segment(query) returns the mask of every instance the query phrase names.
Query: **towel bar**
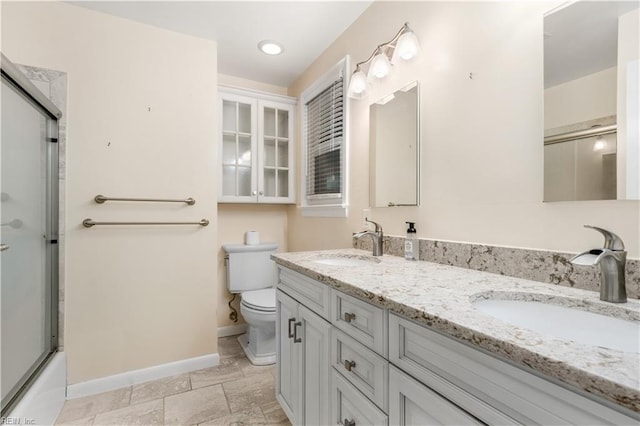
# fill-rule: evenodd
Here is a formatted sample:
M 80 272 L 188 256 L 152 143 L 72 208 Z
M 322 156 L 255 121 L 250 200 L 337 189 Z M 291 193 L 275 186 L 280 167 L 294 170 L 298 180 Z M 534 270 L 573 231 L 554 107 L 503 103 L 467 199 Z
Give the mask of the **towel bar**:
M 209 220 L 203 219 L 197 222 L 96 222 L 89 218 L 82 221 L 83 227 L 90 228 L 96 225 L 199 225 L 204 227 L 209 225 Z
M 127 198 L 111 197 L 107 197 L 103 195 L 97 195 L 94 197 L 94 201 L 99 204 L 103 204 L 107 201 L 122 201 L 145 202 L 180 202 L 185 203 L 189 205 L 194 205 L 196 201 L 190 197 L 186 199 L 164 199 L 142 198 Z

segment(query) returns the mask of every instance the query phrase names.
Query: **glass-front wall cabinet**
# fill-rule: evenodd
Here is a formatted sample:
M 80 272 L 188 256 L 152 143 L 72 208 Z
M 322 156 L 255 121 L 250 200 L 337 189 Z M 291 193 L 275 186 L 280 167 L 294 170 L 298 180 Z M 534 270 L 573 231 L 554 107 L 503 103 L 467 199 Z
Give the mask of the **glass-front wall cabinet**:
M 228 88 L 219 88 L 222 138 L 221 145 L 221 182 L 219 202 L 236 203 L 261 203 L 286 204 L 295 202 L 293 180 L 293 122 L 295 99 L 253 91 Z

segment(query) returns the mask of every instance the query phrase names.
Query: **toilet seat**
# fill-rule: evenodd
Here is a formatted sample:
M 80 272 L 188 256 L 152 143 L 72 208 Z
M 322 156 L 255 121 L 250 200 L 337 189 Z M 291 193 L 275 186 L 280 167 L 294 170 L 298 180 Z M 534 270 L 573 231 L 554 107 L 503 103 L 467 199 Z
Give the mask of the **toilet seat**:
M 241 304 L 250 309 L 257 311 L 270 313 L 276 311 L 276 290 L 272 288 L 243 292 L 241 296 Z

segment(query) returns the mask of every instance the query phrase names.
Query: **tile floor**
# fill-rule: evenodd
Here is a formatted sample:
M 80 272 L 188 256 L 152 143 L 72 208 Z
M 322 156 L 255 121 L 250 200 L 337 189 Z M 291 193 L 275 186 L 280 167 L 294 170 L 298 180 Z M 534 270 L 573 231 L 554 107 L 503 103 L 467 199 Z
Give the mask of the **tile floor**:
M 57 425 L 205 425 L 291 425 L 275 398 L 275 366 L 255 366 L 249 363 L 236 339 L 232 336 L 218 339 L 220 365 L 159 380 L 140 384 L 100 394 L 67 401 L 56 421 Z

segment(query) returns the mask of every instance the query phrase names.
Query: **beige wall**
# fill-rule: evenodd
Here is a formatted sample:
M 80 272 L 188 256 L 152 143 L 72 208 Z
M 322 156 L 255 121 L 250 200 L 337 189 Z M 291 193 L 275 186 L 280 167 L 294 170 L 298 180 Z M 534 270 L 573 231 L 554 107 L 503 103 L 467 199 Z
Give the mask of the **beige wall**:
M 215 101 L 217 66 L 216 43 L 151 27 L 63 3 L 2 2 L 2 50 L 13 62 L 68 72 L 68 92 L 66 306 L 66 348 L 69 384 L 216 352 L 216 265 L 212 254 L 216 249 L 216 194 Z M 85 217 L 96 220 L 187 221 L 209 218 L 210 226 L 102 228 L 84 229 L 80 224 Z M 98 193 L 112 196 L 196 198 L 196 205 L 109 203 L 100 206 L 91 200 Z
M 351 54 L 353 63 L 366 59 L 378 44 L 391 38 L 404 22 L 408 21 L 422 43 L 422 55 L 413 62 L 397 66 L 388 85 L 397 87 L 401 78 L 408 82 L 417 79 L 421 82 L 422 142 L 421 206 L 416 208 L 372 208 L 372 219 L 380 221 L 388 234 L 404 235 L 406 220 L 417 221 L 418 237 L 575 252 L 602 244 L 602 236 L 581 227 L 585 223 L 611 229 L 624 239 L 631 258 L 638 258 L 640 253 L 639 234 L 640 203 L 636 201 L 610 201 L 542 203 L 543 189 L 543 14 L 554 4 L 537 2 L 375 2 L 290 88 L 288 93 L 295 97 L 346 54 Z M 289 209 L 289 250 L 351 246 L 351 233 L 361 229 L 362 209 L 368 206 L 368 100 L 351 101 L 349 128 L 350 145 L 349 160 L 349 216 L 345 219 L 303 218 L 296 206 Z
M 249 230 L 255 230 L 260 232 L 261 242 L 277 242 L 279 252 L 287 252 L 287 205 L 235 204 L 218 204 L 218 228 L 219 228 L 217 249 L 218 277 L 217 291 L 218 295 L 217 326 L 222 328 L 244 323 L 240 310 L 239 304 L 240 298 L 236 298 L 232 305 L 238 312 L 239 321 L 235 323 L 229 319 L 230 310 L 228 304 L 232 296 L 227 289 L 226 272 L 224 262 L 224 253 L 221 246 L 225 244 L 244 244 L 244 233 Z M 287 88 L 218 73 L 218 84 L 254 90 L 286 96 Z

